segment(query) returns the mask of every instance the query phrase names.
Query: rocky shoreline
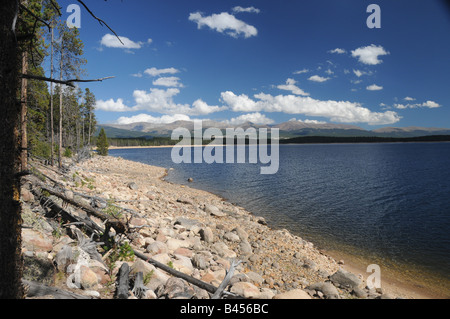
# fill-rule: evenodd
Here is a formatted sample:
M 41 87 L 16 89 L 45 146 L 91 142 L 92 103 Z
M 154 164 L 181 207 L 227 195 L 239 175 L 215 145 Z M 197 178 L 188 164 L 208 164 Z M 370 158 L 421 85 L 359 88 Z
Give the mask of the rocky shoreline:
M 166 182 L 162 178 L 167 174 L 165 169 L 125 160 L 120 158 L 95 156 L 80 163 L 67 162 L 68 171 L 61 173 L 39 164 L 35 166 L 38 175 L 48 183 L 59 185 L 67 197 L 102 211 L 121 215 L 131 231 L 120 245 L 143 253 L 157 261 L 191 277 L 216 287 L 221 284 L 234 261 L 241 261 L 234 270 L 234 274 L 226 288 L 227 292 L 250 299 L 375 299 L 410 298 L 406 295 L 394 295 L 380 289 L 369 289 L 362 276 L 342 269 L 343 261 L 338 261 L 318 250 L 310 243 L 284 229 L 278 230 L 269 228 L 265 220 L 208 192 Z M 106 299 L 115 298 L 119 271 L 124 263 L 128 264 L 132 275 L 142 272 L 144 280 L 143 294 L 131 288 L 127 298 L 160 299 L 208 299 L 212 296 L 207 291 L 174 276 L 120 249 L 120 257 L 111 262 L 111 254 L 99 246 L 97 259 L 86 253 L 75 238 L 77 225 L 58 222 L 48 214 L 52 207 L 46 207 L 33 188 L 33 183 L 29 181 L 22 186 L 23 212 L 23 251 L 25 262 L 24 279 L 38 282 L 83 296 Z M 81 217 L 86 216 L 86 212 L 50 194 L 45 194 L 54 202 L 72 214 Z M 90 217 L 100 225 L 103 221 Z

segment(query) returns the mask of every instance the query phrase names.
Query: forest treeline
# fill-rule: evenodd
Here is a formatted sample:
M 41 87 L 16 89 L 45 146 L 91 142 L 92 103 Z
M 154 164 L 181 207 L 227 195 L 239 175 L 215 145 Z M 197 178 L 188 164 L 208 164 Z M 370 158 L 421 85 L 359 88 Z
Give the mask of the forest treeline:
M 54 79 L 63 82 L 70 79 L 80 79 L 87 76 L 84 66 L 87 62 L 83 56 L 84 52 L 84 45 L 80 38 L 80 34 L 78 28 L 69 28 L 60 14 L 61 9 L 56 1 L 44 0 L 28 0 L 21 3 L 21 11 L 19 15 L 19 34 L 30 37 L 30 41 L 23 41 L 22 48 L 21 71 L 27 78 L 22 78 L 20 92 L 21 103 L 23 104 L 22 119 L 25 125 L 21 133 L 22 147 L 28 151 L 27 156 L 32 155 L 47 159 L 52 163 L 61 163 L 61 156 L 69 156 L 88 146 L 93 144 L 93 136 L 97 124 L 94 109 L 96 101 L 94 93 L 88 88 L 82 89 L 73 83 L 67 85 L 42 81 L 42 78 Z
M 410 137 L 406 138 L 384 137 L 338 137 L 316 136 L 306 136 L 279 140 L 279 144 L 322 144 L 345 143 L 383 143 L 416 142 L 450 142 L 450 135 L 434 135 L 432 136 Z M 108 142 L 110 146 L 121 147 L 135 147 L 158 146 L 167 146 L 179 144 L 180 140 L 173 140 L 168 137 L 141 137 L 139 138 L 108 138 Z M 206 145 L 211 144 L 211 140 L 203 140 L 201 144 Z M 190 141 L 192 145 L 196 144 L 194 138 Z M 249 145 L 249 138 L 245 139 L 245 143 Z M 238 144 L 237 139 L 234 139 L 234 145 Z M 267 144 L 271 143 L 271 139 L 267 139 Z M 222 144 L 226 144 L 226 139 L 224 139 Z
M 333 143 L 384 143 L 407 142 L 450 142 L 450 135 L 433 135 L 431 136 L 409 137 L 405 138 L 387 137 L 376 137 L 372 136 L 364 137 L 338 137 L 316 136 L 306 136 L 280 140 L 280 144 L 310 144 Z

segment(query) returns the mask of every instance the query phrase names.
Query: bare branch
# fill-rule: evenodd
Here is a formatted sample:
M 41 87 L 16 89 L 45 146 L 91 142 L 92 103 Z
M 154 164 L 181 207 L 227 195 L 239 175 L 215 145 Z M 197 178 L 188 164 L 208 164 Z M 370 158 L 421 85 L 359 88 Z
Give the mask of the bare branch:
M 81 4 L 82 4 L 85 9 L 90 13 L 90 15 L 100 23 L 100 25 L 105 26 L 112 32 L 114 33 L 114 34 L 118 39 L 123 46 L 124 44 L 120 38 L 113 29 L 109 27 L 109 26 L 106 22 L 94 15 L 94 14 L 82 0 L 76 0 Z
M 114 78 L 114 76 L 106 77 L 98 79 L 86 80 L 75 79 L 65 80 L 61 80 L 53 79 L 45 77 L 27 74 L 21 74 L 20 77 L 23 78 L 38 80 L 50 82 L 60 84 L 62 84 L 75 88 L 74 84 L 72 83 L 77 82 L 101 82 L 101 81 L 109 79 Z

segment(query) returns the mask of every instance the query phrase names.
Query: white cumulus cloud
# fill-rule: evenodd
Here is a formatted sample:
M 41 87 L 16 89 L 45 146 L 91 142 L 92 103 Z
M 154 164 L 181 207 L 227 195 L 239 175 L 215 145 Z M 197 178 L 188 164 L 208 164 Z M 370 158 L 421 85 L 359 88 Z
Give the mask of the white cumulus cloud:
M 352 56 L 358 59 L 361 63 L 371 65 L 376 65 L 382 63 L 382 60 L 378 59 L 379 56 L 388 55 L 389 53 L 381 46 L 377 46 L 373 44 L 372 45 L 364 47 L 357 48 L 356 50 L 351 51 Z
M 139 49 L 141 48 L 143 43 L 141 42 L 135 42 L 126 37 L 122 36 L 118 36 L 122 42 L 122 44 L 119 40 L 115 35 L 109 34 L 105 34 L 107 35 L 104 35 L 101 41 L 101 45 L 111 48 L 135 49 Z
M 394 104 L 394 108 L 400 109 L 404 109 L 423 108 L 437 108 L 441 107 L 441 105 L 433 101 L 430 101 L 430 100 L 423 103 L 405 104 Z
M 297 75 L 300 74 L 307 73 L 310 71 L 307 69 L 302 69 L 304 70 L 299 70 L 292 73 Z
M 373 112 L 357 103 L 346 101 L 335 101 L 331 100 L 325 101 L 314 99 L 310 97 L 303 97 L 292 95 L 282 95 L 274 96 L 267 94 L 261 93 L 254 95 L 255 99 L 251 99 L 246 94 L 237 95 L 230 91 L 226 91 L 221 94 L 222 101 L 227 104 L 232 111 L 239 112 L 280 112 L 290 114 L 302 114 L 307 116 L 322 117 L 329 118 L 331 121 L 343 123 L 367 123 L 371 125 L 377 125 L 392 124 L 398 122 L 400 118 L 397 113 L 392 111 L 380 112 Z
M 237 6 L 232 9 L 232 11 L 235 13 L 258 13 L 256 14 L 260 13 L 260 10 L 252 6 L 250 7 L 244 8 L 240 6 Z
M 230 120 L 225 121 L 226 123 L 234 125 L 239 125 L 244 123 L 249 122 L 256 124 L 264 125 L 273 124 L 275 121 L 271 119 L 266 117 L 265 115 L 258 112 L 254 113 L 245 114 L 235 118 L 233 118 Z
M 314 82 L 324 82 L 329 80 L 331 79 L 327 77 L 327 78 L 316 75 L 312 76 L 311 77 L 307 79 Z
M 226 110 L 227 106 L 211 106 L 199 98 L 192 105 L 175 103 L 173 98 L 180 93 L 180 90 L 176 88 L 161 89 L 155 88 L 151 88 L 148 92 L 144 90 L 136 90 L 132 93 L 136 104 L 131 107 L 124 105 L 123 100 L 119 98 L 117 101 L 111 99 L 107 101 L 99 100 L 96 105 L 96 109 L 105 111 L 116 112 L 143 111 L 153 112 L 162 114 L 173 115 L 177 114 L 194 115 L 205 115 Z
M 183 121 L 189 121 L 191 120 L 189 116 L 182 114 L 176 114 L 172 116 L 168 115 L 164 115 L 160 117 L 156 117 L 146 114 L 140 114 L 135 116 L 129 117 L 121 117 L 117 120 L 117 124 L 126 124 L 139 123 L 143 122 L 157 124 L 167 124 L 182 120 Z
M 383 87 L 381 86 L 375 85 L 377 84 L 373 84 L 371 85 L 366 87 L 367 90 L 372 91 L 378 91 L 383 89 Z
M 290 91 L 294 94 L 299 95 L 305 96 L 309 96 L 309 93 L 304 92 L 304 91 L 295 85 L 297 83 L 294 79 L 288 78 L 285 85 L 278 85 L 277 88 L 281 90 L 285 90 Z
M 181 72 L 177 69 L 172 67 L 170 68 L 158 69 L 154 67 L 153 67 L 145 70 L 144 73 L 154 77 L 157 76 L 164 74 L 175 74 Z
M 97 100 L 96 102 L 95 109 L 98 110 L 113 112 L 125 112 L 130 111 L 132 110 L 128 106 L 124 105 L 123 101 L 124 100 L 119 98 L 116 102 L 114 99 L 110 99 L 106 101 L 101 100 Z
M 199 12 L 194 13 L 190 13 L 189 20 L 197 23 L 198 29 L 200 29 L 204 26 L 221 33 L 225 33 L 231 36 L 237 38 L 240 34 L 247 38 L 258 35 L 258 32 L 256 28 L 238 19 L 233 15 L 226 12 L 223 12 L 219 14 L 213 14 L 209 16 L 204 16 Z
M 441 107 L 442 106 L 437 103 L 433 101 L 428 101 L 424 103 L 423 102 L 422 107 L 435 108 Z
M 155 80 L 154 80 L 152 84 L 157 86 L 174 87 L 184 87 L 182 86 L 184 85 L 179 82 L 180 78 L 176 77 L 161 77 Z
M 331 53 L 342 54 L 346 53 L 346 50 L 339 48 L 334 49 L 327 52 Z

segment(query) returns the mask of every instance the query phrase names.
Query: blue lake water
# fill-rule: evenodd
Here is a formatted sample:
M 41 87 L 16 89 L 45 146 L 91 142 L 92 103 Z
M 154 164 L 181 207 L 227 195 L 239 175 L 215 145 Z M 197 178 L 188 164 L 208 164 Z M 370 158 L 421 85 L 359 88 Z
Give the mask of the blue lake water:
M 388 143 L 384 144 L 340 144 L 280 145 L 280 168 L 276 175 L 260 175 L 261 164 L 173 164 L 170 148 L 111 150 L 110 155 L 166 168 L 173 168 L 166 177 L 168 181 L 210 191 L 258 215 L 264 216 L 271 226 L 285 228 L 327 250 L 345 250 L 351 254 L 362 255 L 376 263 L 397 267 L 409 267 L 412 277 L 416 269 L 440 275 L 444 281 L 449 281 L 450 259 L 450 143 Z M 192 184 L 186 181 L 191 177 L 195 180 Z

